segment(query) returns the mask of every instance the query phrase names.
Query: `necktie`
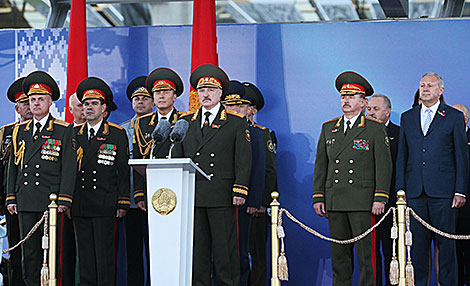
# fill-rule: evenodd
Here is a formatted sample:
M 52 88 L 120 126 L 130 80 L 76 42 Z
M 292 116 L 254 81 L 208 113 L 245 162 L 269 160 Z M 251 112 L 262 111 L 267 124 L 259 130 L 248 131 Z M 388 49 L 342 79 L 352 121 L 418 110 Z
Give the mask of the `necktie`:
M 162 117 L 161 120 L 167 120 L 167 118 L 166 117 Z
M 206 113 L 205 111 L 205 118 L 202 130 L 203 137 L 206 134 L 209 129 L 209 118 L 211 114 L 208 110 Z
M 41 123 L 37 122 L 35 125 L 36 127 L 35 134 L 34 132 L 33 138 L 34 140 L 38 139 L 39 135 L 40 135 Z
M 90 128 L 89 141 L 90 141 L 94 138 L 95 134 L 95 132 L 93 128 Z
M 425 111 L 426 115 L 425 120 L 423 126 L 423 134 L 426 135 L 431 123 L 431 113 L 432 113 L 431 109 L 426 109 Z
M 348 132 L 351 128 L 351 123 L 348 119 L 346 122 L 347 127 L 345 132 L 344 133 L 346 136 Z

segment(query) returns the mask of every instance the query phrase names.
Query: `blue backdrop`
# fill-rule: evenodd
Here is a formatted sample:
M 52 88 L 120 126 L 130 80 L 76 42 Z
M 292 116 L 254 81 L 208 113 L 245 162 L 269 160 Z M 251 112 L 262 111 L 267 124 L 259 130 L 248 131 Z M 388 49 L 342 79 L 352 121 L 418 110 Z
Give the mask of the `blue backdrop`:
M 392 101 L 392 121 L 398 124 L 400 113 L 410 108 L 421 75 L 429 71 L 437 72 L 444 77 L 446 101 L 451 104 L 470 104 L 465 92 L 470 74 L 468 67 L 470 56 L 468 52 L 470 19 L 448 20 L 389 21 L 243 25 L 218 25 L 218 48 L 220 65 L 232 79 L 255 82 L 266 97 L 266 105 L 257 117 L 258 122 L 275 130 L 279 141 L 277 155 L 281 204 L 304 222 L 324 234 L 328 233 L 327 221 L 314 215 L 311 202 L 313 165 L 321 123 L 341 114 L 339 97 L 334 85 L 335 77 L 344 70 L 354 70 L 365 76 L 372 84 L 376 92 L 388 95 Z M 144 27 L 96 28 L 88 30 L 89 75 L 101 77 L 111 85 L 119 109 L 111 115 L 110 121 L 119 123 L 133 116 L 131 106 L 125 94 L 127 83 L 136 76 L 148 74 L 152 69 L 162 66 L 171 67 L 181 75 L 185 84 L 185 92 L 176 102 L 178 110 L 187 110 L 189 89 L 191 26 L 172 26 L 168 27 Z M 38 69 L 50 72 L 57 80 L 62 90 L 65 91 L 66 75 L 67 29 L 47 30 L 0 30 L 0 92 L 5 95 L 8 87 L 16 78 Z M 332 276 L 329 243 L 318 239 L 286 220 L 286 247 L 290 273 L 290 285 L 331 285 Z M 0 99 L 1 125 L 15 120 L 13 106 L 3 95 Z M 52 112 L 62 118 L 66 101 L 60 98 Z

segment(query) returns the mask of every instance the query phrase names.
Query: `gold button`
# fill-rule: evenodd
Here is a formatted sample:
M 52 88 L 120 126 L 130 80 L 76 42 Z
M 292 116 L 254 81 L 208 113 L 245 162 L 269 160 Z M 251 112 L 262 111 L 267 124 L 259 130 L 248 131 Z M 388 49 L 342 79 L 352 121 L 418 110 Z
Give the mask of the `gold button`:
M 347 182 L 349 182 L 349 184 L 353 184 L 353 180 L 351 179 Z
M 28 165 L 26 164 L 25 163 L 24 168 L 28 168 Z
M 40 165 L 38 164 L 34 166 L 37 168 L 35 169 L 39 169 L 40 167 Z
M 211 157 L 215 157 L 215 154 L 213 153 L 210 154 Z
M 210 163 L 210 167 L 214 167 L 214 163 Z
M 95 170 L 93 170 L 93 174 L 96 174 L 98 172 Z
M 80 187 L 83 189 L 85 189 L 85 186 L 83 185 Z
M 335 162 L 337 163 L 335 164 L 337 164 L 341 163 L 340 162 L 339 158 L 338 160 L 337 158 Z
M 24 177 L 27 177 L 28 175 L 28 173 L 24 173 Z
M 212 177 L 215 175 L 211 173 L 209 176 Z
M 39 186 L 40 183 L 37 181 L 35 183 L 36 186 Z
M 339 183 L 339 181 L 340 180 L 336 179 L 335 178 L 334 183 L 338 184 L 336 183 Z
M 349 171 L 350 174 L 353 174 L 354 172 L 351 168 Z
M 348 163 L 353 164 L 354 162 L 354 160 L 352 159 L 348 161 L 350 162 Z
M 41 175 L 39 173 L 35 173 L 35 176 L 38 177 Z
M 28 184 L 27 180 L 26 182 L 25 180 L 24 185 L 27 186 Z
M 92 186 L 94 187 L 92 188 L 96 190 L 98 188 L 96 186 Z
M 199 163 L 198 162 L 194 163 L 198 166 L 199 166 Z
M 336 168 L 334 172 L 337 174 L 339 173 L 339 170 L 337 169 Z
M 80 179 L 83 181 L 85 181 L 85 178 Z
M 200 156 L 200 152 L 198 152 L 197 151 L 196 156 Z
M 93 178 L 93 182 L 96 182 L 98 180 L 95 178 Z
M 86 172 L 83 170 L 80 172 L 83 174 Z

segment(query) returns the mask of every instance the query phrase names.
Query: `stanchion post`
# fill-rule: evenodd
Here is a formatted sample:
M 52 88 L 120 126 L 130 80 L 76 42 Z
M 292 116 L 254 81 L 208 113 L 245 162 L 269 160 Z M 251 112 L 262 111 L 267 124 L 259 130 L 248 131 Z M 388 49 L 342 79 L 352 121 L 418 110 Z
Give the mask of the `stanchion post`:
M 271 286 L 280 286 L 281 282 L 278 276 L 278 269 L 279 247 L 279 240 L 277 234 L 278 219 L 280 204 L 278 200 L 279 196 L 279 192 L 271 192 L 271 196 L 273 200 L 270 205 L 271 207 L 271 232 L 272 254 L 272 271 Z
M 405 212 L 406 208 L 405 193 L 402 189 L 396 193 L 398 198 L 396 203 L 398 212 L 398 250 L 399 272 L 399 286 L 405 286 L 406 284 L 405 272 L 406 260 L 405 232 Z
M 49 286 L 57 286 L 56 273 L 56 253 L 57 227 L 58 209 L 58 205 L 56 204 L 57 196 L 56 194 L 51 194 L 49 198 L 50 198 L 51 202 L 48 207 L 49 209 L 49 267 Z

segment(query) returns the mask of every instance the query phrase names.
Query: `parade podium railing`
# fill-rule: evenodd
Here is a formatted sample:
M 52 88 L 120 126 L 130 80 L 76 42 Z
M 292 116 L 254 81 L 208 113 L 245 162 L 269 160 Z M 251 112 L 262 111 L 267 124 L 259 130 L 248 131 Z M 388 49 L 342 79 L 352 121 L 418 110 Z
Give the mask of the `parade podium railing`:
M 193 234 L 194 212 L 194 204 L 196 173 L 198 173 L 210 181 L 210 178 L 188 158 L 178 159 L 132 159 L 128 162 L 136 171 L 146 177 L 147 195 L 147 205 L 149 232 L 150 279 L 152 285 L 179 286 L 191 285 L 192 275 Z

